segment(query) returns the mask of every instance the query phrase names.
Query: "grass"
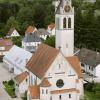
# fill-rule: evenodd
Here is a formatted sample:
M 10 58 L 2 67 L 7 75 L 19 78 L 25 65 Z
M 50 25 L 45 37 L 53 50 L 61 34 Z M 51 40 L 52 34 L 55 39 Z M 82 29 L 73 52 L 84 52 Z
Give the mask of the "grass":
M 17 97 L 15 96 L 15 92 L 14 85 L 9 85 L 8 82 L 4 82 L 3 84 L 4 84 L 6 92 L 13 98 Z

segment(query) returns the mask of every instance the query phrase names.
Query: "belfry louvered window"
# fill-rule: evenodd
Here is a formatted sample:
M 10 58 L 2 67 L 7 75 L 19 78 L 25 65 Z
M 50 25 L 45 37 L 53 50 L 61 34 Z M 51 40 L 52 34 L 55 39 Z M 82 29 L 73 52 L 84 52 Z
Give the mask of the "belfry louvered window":
M 66 18 L 64 18 L 63 21 L 63 28 L 66 28 Z
M 68 18 L 68 28 L 71 28 L 71 18 Z

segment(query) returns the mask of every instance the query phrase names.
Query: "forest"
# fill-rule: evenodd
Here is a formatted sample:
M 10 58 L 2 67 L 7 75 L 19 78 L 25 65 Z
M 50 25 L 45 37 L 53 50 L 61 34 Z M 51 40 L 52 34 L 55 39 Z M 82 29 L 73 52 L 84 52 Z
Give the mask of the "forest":
M 37 27 L 38 28 L 47 28 L 47 25 L 53 22 L 55 22 L 55 8 L 52 2 L 56 0 L 0 0 L 0 36 L 5 36 L 9 30 L 11 28 L 15 27 L 21 35 L 24 35 L 24 33 L 26 29 L 29 25 L 33 25 Z M 75 9 L 75 26 L 74 24 L 75 30 L 75 46 L 79 48 L 83 48 L 82 47 L 91 49 L 96 51 L 100 51 L 100 0 L 98 0 L 94 3 L 82 2 L 85 0 L 72 0 L 72 3 Z

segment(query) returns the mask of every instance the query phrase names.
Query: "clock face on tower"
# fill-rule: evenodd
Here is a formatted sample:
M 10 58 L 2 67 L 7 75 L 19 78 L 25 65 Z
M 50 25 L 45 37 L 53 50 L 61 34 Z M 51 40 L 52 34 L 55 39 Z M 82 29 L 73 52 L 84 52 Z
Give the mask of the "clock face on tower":
M 70 6 L 68 5 L 67 4 L 64 8 L 65 12 L 69 12 L 70 10 Z

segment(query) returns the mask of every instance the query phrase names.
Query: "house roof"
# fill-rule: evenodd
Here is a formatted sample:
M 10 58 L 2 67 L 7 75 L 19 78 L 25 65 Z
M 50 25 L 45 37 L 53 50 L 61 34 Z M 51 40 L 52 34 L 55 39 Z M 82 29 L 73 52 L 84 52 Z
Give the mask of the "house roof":
M 58 54 L 59 52 L 60 51 L 56 49 L 45 44 L 41 44 L 38 48 L 37 50 L 33 55 L 30 60 L 27 64 L 26 66 L 28 70 L 29 70 L 39 78 L 41 79 L 45 74 L 46 72 L 49 68 L 52 63 Z
M 100 53 L 94 51 L 84 48 L 83 47 L 77 55 L 82 63 L 89 65 L 92 67 L 96 67 L 99 63 L 100 65 Z
M 38 34 L 35 32 L 32 34 L 27 34 L 23 39 L 24 42 L 41 42 L 42 41 Z
M 72 67 L 75 71 L 77 74 L 79 78 L 80 78 L 84 77 L 82 75 L 81 69 L 80 62 L 77 56 L 73 56 L 71 57 L 66 57 L 67 60 Z
M 1 37 L 0 42 L 0 47 L 5 47 L 5 50 L 3 51 L 7 51 L 10 50 L 13 45 L 13 41 L 12 43 L 11 39 L 2 39 Z
M 43 28 L 40 28 L 36 31 L 38 35 L 50 35 L 50 34 L 47 30 Z
M 39 99 L 40 95 L 40 87 L 37 85 L 32 86 L 34 85 L 30 86 L 28 87 L 30 88 L 28 88 L 30 92 L 31 98 L 34 99 Z
M 68 89 L 56 90 L 51 91 L 51 94 L 57 94 L 69 92 L 75 92 L 79 93 L 79 90 L 75 88 L 72 88 Z
M 16 66 L 22 70 L 25 68 L 27 61 L 31 58 L 32 54 L 29 52 L 15 45 L 9 50 L 10 51 L 6 54 L 5 55 L 3 59 L 4 60 L 5 60 L 11 64 L 16 65 L 13 67 L 17 67 Z
M 28 26 L 28 27 L 25 32 L 25 34 L 28 34 L 33 33 L 36 28 L 35 26 Z
M 55 28 L 55 24 L 53 23 L 52 23 L 48 25 L 48 28 L 53 29 Z
M 40 84 L 40 87 L 50 87 L 51 85 L 47 78 L 44 78 Z
M 25 72 L 23 72 L 15 77 L 16 82 L 19 84 L 23 82 L 27 77 L 29 74 L 26 70 Z

